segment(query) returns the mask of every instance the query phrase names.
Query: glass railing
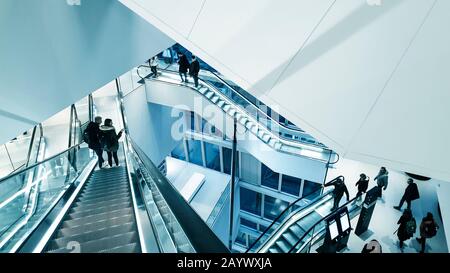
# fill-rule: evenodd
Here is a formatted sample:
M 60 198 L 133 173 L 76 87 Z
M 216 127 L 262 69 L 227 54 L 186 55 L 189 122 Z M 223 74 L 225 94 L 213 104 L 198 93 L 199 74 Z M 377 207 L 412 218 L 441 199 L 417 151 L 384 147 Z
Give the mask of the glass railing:
M 145 183 L 143 195 L 148 206 L 151 219 L 152 218 L 161 216 L 164 224 L 158 226 L 154 223 L 161 223 L 160 219 L 152 219 L 154 226 L 157 231 L 157 235 L 163 237 L 166 241 L 159 243 L 168 246 L 166 231 L 170 234 L 171 240 L 177 251 L 178 252 L 186 253 L 201 252 L 199 253 L 214 252 L 225 253 L 229 252 L 226 247 L 202 219 L 180 194 L 140 148 L 135 144 L 131 138 L 127 136 L 128 149 L 132 152 L 134 158 L 140 168 L 140 172 L 144 178 Z
M 92 158 L 87 148 L 82 148 L 78 145 L 69 149 L 42 162 L 37 163 L 25 169 L 18 173 L 0 181 L 0 185 L 8 184 L 15 185 L 20 189 L 9 196 L 0 200 L 0 252 L 8 252 L 15 251 L 25 237 L 33 231 L 33 230 L 51 209 L 62 193 L 64 193 L 70 184 L 74 182 L 79 173 L 77 170 L 83 170 Z
M 306 196 L 300 198 L 293 202 L 285 209 L 281 212 L 255 241 L 250 246 L 246 251 L 246 253 L 250 253 L 257 252 L 263 245 L 267 243 L 270 238 L 275 235 L 278 231 L 290 218 L 308 208 L 316 203 L 316 201 L 320 200 L 331 193 L 331 191 L 328 191 L 322 194 L 322 188 L 318 189 L 318 190 L 311 193 Z
M 347 208 L 350 220 L 359 215 L 361 211 L 362 207 L 360 203 L 355 202 L 359 197 L 355 197 L 348 201 L 336 210 L 331 212 L 327 215 L 312 225 L 297 242 L 297 243 L 293 245 L 289 251 L 289 253 L 310 253 L 314 245 L 316 245 L 324 238 L 326 226 L 326 221 L 335 214 L 336 211 L 340 211 L 345 208 Z M 364 200 L 366 194 L 362 194 L 360 198 Z
M 231 183 L 228 183 L 224 190 L 221 194 L 219 199 L 207 219 L 206 223 L 212 228 L 214 225 L 218 216 L 220 213 L 224 208 L 227 203 L 228 205 L 227 201 L 230 197 Z

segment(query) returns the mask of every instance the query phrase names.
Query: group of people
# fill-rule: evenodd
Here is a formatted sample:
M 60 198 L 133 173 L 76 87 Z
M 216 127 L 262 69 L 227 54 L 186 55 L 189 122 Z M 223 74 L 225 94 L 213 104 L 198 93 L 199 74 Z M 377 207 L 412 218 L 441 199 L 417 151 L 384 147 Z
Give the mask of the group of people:
M 189 70 L 189 75 L 193 78 L 196 89 L 198 86 L 198 77 L 200 69 L 200 64 L 196 57 L 197 56 L 192 55 L 192 62 L 189 62 L 189 61 L 185 54 L 181 53 L 178 53 L 179 58 L 178 62 L 179 68 L 179 74 L 182 82 L 184 82 L 188 83 L 187 74 Z
M 420 198 L 419 191 L 417 185 L 412 178 L 408 178 L 407 183 L 408 184 L 400 201 L 398 206 L 394 206 L 394 209 L 401 210 L 406 201 L 407 207 L 397 223 L 400 226 L 396 232 L 399 240 L 399 246 L 402 250 L 405 241 L 413 237 L 416 232 L 416 222 L 412 214 L 411 207 L 411 202 Z M 438 226 L 435 221 L 431 212 L 428 212 L 426 216 L 422 220 L 420 227 L 420 237 L 415 239 L 421 244 L 421 253 L 425 252 L 426 239 L 434 237 L 437 232 Z M 349 193 L 343 177 L 341 176 L 325 184 L 324 187 L 334 186 L 333 193 L 333 198 L 334 196 L 332 211 L 333 211 L 339 208 L 339 204 L 344 194 L 346 195 L 348 201 L 350 200 Z M 382 198 L 383 192 L 387 189 L 388 183 L 388 177 L 389 173 L 385 167 L 381 167 L 380 171 L 374 179 L 377 183 L 375 192 L 376 198 Z M 370 178 L 366 174 L 362 173 L 355 185 L 358 189 L 355 200 L 355 203 L 360 201 L 363 194 L 367 192 Z
M 118 141 L 122 135 L 123 129 L 116 133 L 113 123 L 111 119 L 106 119 L 102 125 L 102 117 L 98 116 L 94 118 L 94 122 L 91 121 L 88 125 L 83 134 L 84 141 L 88 144 L 89 148 L 93 150 L 96 154 L 98 158 L 98 164 L 99 168 L 103 168 L 104 159 L 103 158 L 103 152 L 106 151 L 108 158 L 108 163 L 109 167 L 113 167 L 113 158 L 116 166 L 120 166 L 117 152 L 119 148 L 119 143 Z
M 198 86 L 198 77 L 200 70 L 200 64 L 196 56 L 192 55 L 192 60 L 190 63 L 186 55 L 182 53 L 178 53 L 179 74 L 182 82 L 189 83 L 187 75 L 189 74 L 193 79 L 196 89 Z M 151 77 L 156 78 L 158 75 L 157 68 L 158 70 L 159 60 L 157 56 L 153 56 L 148 62 L 152 72 Z

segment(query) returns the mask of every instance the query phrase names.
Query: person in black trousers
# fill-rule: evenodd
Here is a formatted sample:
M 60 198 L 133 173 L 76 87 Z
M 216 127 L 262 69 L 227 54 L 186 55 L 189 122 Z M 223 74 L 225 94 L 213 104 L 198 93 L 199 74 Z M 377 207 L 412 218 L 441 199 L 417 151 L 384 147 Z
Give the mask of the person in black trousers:
M 402 249 L 404 245 L 404 241 L 405 241 L 411 238 L 414 234 L 413 232 L 411 235 L 411 230 L 409 230 L 411 223 L 410 225 L 411 220 L 415 222 L 415 220 L 410 209 L 406 209 L 403 213 L 403 214 L 400 218 L 397 223 L 399 227 L 397 231 L 397 235 L 399 240 L 399 247 Z
M 408 184 L 398 206 L 394 206 L 395 209 L 400 210 L 406 200 L 408 210 L 409 209 L 411 209 L 411 202 L 415 200 L 420 198 L 419 192 L 418 189 L 417 184 L 413 182 L 413 179 L 409 178 L 407 182 Z
M 331 210 L 336 210 L 339 206 L 340 201 L 344 193 L 346 194 L 347 200 L 348 202 L 349 200 L 349 193 L 347 188 L 342 177 L 338 177 L 338 178 L 325 184 L 324 187 L 333 186 L 334 186 L 333 194 L 334 198 L 334 202 L 333 206 Z
M 117 166 L 119 166 L 119 162 L 117 153 L 119 146 L 118 140 L 119 140 L 123 132 L 123 128 L 117 135 L 111 119 L 105 119 L 104 125 L 100 125 L 101 137 L 101 143 L 103 148 L 107 153 L 109 166 L 112 167 L 112 159 L 113 157 L 116 165 Z
M 179 68 L 179 73 L 182 82 L 188 82 L 187 75 L 188 70 L 190 66 L 189 62 L 187 58 L 184 54 L 180 53 L 178 54 L 179 58 L 179 62 L 178 60 Z M 183 77 L 184 75 L 184 79 Z
M 354 201 L 356 202 L 361 200 L 361 197 L 364 192 L 365 194 L 368 188 L 369 179 L 363 172 L 361 175 L 360 173 L 360 178 L 355 185 L 356 186 L 358 187 L 358 191 L 356 195 L 358 198 Z
M 189 72 L 190 76 L 193 77 L 196 89 L 198 86 L 198 76 L 200 69 L 200 65 L 196 57 L 197 56 L 192 56 L 192 61 L 190 65 Z
M 102 122 L 102 117 L 98 116 L 94 118 L 95 122 L 90 122 L 84 132 L 85 139 L 84 140 L 88 143 L 88 147 L 93 150 L 96 154 L 98 158 L 98 164 L 99 168 L 102 168 L 104 161 L 102 154 L 103 156 L 103 150 L 100 143 L 100 131 L 99 127 Z

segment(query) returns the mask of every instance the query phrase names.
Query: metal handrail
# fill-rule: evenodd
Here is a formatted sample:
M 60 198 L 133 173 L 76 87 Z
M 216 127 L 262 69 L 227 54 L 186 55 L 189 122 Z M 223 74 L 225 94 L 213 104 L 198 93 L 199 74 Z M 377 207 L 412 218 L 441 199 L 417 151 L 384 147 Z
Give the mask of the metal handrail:
M 271 130 L 265 126 L 263 126 L 267 128 L 268 133 L 272 135 L 273 137 L 277 139 L 285 145 L 295 147 L 302 149 L 307 149 L 316 148 L 321 149 L 328 152 L 332 155 L 337 155 L 337 153 L 326 147 L 311 143 L 305 143 L 293 140 L 294 139 L 288 139 L 283 137 L 278 134 L 274 134 Z M 223 97 L 223 99 L 229 103 L 230 99 L 223 94 L 219 92 L 218 95 Z M 189 86 L 179 84 L 175 84 L 177 85 L 186 87 L 195 90 L 194 88 Z M 210 88 L 210 84 L 206 83 L 203 79 L 201 79 L 204 83 L 204 85 Z M 170 70 L 166 70 L 160 69 L 169 73 L 175 73 L 174 71 Z M 138 76 L 144 79 L 139 73 L 139 69 L 137 72 Z M 137 68 L 143 67 L 147 67 L 149 66 L 143 65 L 141 65 Z M 249 115 L 249 119 L 254 119 L 253 116 Z M 335 162 L 329 164 L 335 164 L 339 160 L 338 158 Z M 260 122 L 255 120 L 256 124 L 260 124 Z M 242 111 L 247 112 L 245 111 L 246 110 L 241 108 Z M 290 143 L 292 144 L 287 144 Z
M 306 196 L 299 198 L 295 201 L 293 202 L 279 214 L 258 238 L 253 243 L 246 251 L 245 253 L 248 253 L 257 243 L 281 217 L 286 212 L 292 207 L 299 202 L 310 196 L 311 196 L 322 190 L 322 188 L 318 190 L 311 193 Z M 302 210 L 306 209 L 315 203 L 316 202 L 311 202 L 311 203 L 301 209 Z M 332 182 L 343 176 L 339 176 L 330 181 L 331 182 Z
M 315 227 L 323 221 L 327 220 L 328 219 L 337 211 L 339 211 L 339 209 L 344 207 L 355 201 L 359 196 L 356 196 L 348 201 L 337 209 L 333 211 L 332 211 L 324 217 L 319 220 L 310 227 L 302 236 L 297 242 L 298 243 L 294 244 L 288 252 L 289 253 L 291 253 L 297 247 L 299 243 L 303 241 L 308 234 L 315 229 Z M 315 234 L 311 235 L 311 239 L 309 240 L 309 244 L 317 235 L 318 234 L 314 235 Z
M 174 187 L 165 176 L 161 174 L 159 170 L 133 140 L 128 135 L 131 146 L 149 172 L 155 176 L 154 183 L 168 205 L 177 221 L 190 241 L 193 248 L 200 253 L 212 252 L 219 253 L 228 253 L 230 252 L 222 242 L 196 212 L 186 201 L 182 195 Z

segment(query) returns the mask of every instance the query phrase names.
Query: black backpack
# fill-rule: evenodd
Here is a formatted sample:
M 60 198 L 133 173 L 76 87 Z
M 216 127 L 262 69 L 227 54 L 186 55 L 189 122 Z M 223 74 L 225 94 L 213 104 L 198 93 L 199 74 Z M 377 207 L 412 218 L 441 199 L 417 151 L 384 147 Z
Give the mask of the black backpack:
M 437 227 L 434 221 L 425 221 L 424 224 L 424 234 L 426 238 L 430 238 L 434 237 L 437 233 Z
M 414 218 L 412 218 L 408 221 L 407 221 L 405 225 L 406 233 L 409 237 L 413 237 L 416 231 L 417 225 L 416 227 L 416 222 Z
M 84 130 L 83 135 L 83 141 L 88 144 L 90 143 L 90 128 L 89 126 Z

